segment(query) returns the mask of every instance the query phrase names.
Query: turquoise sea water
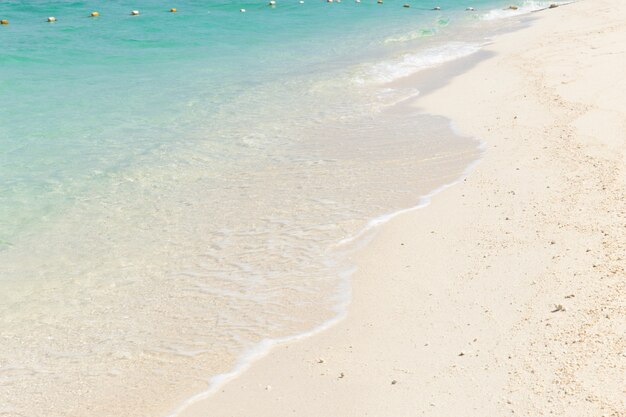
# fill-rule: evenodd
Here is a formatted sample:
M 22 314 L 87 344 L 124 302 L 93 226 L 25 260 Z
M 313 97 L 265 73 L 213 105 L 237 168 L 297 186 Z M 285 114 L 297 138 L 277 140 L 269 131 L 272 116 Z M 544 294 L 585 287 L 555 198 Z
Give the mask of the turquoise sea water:
M 542 6 L 538 3 L 491 0 L 410 1 L 410 9 L 397 0 L 327 3 L 320 0 L 278 0 L 275 8 L 262 1 L 98 1 L 6 0 L 0 3 L 0 18 L 11 21 L 0 29 L 0 329 L 0 414 L 42 416 L 111 415 L 157 415 L 206 385 L 204 378 L 231 370 L 238 356 L 265 338 L 285 337 L 309 329 L 337 315 L 337 306 L 348 297 L 342 273 L 349 269 L 336 243 L 360 232 L 370 219 L 418 204 L 420 196 L 456 179 L 479 154 L 475 142 L 458 138 L 442 118 L 392 108 L 420 91 L 392 84 L 396 79 L 478 51 L 495 24 L 493 19 Z M 524 7 L 517 12 L 501 10 L 514 2 Z M 70 400 L 80 394 L 80 404 Z M 96 9 L 100 17 L 88 17 Z
M 194 140 L 211 141 L 223 147 L 241 139 L 215 133 L 215 116 L 248 90 L 282 79 L 288 80 L 310 74 L 332 73 L 373 54 L 383 54 L 404 47 L 383 40 L 410 33 L 417 37 L 435 34 L 449 24 L 469 20 L 464 7 L 487 8 L 509 3 L 505 1 L 414 1 L 411 9 L 403 9 L 400 1 L 389 1 L 381 6 L 372 1 L 328 4 L 322 1 L 283 1 L 275 8 L 267 7 L 266 2 L 206 1 L 187 1 L 181 5 L 164 1 L 143 1 L 139 4 L 125 1 L 9 1 L 0 3 L 0 16 L 12 22 L 0 32 L 0 88 L 5 99 L 0 113 L 2 162 L 1 169 L 0 243 L 8 246 L 23 233 L 54 215 L 74 198 L 102 181 L 106 174 L 122 170 L 137 158 L 158 148 L 184 146 Z M 129 16 L 129 10 L 140 7 L 141 16 Z M 435 3 L 443 8 L 442 14 L 429 10 Z M 100 18 L 87 18 L 91 10 L 99 10 Z M 178 13 L 166 13 L 171 5 L 178 5 Z M 59 20 L 50 24 L 44 22 L 49 15 Z

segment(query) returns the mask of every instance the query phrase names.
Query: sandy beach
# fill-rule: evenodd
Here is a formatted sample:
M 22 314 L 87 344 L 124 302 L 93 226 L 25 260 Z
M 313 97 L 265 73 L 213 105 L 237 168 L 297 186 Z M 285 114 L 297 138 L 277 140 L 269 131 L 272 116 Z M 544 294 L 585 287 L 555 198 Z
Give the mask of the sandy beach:
M 436 416 L 626 416 L 626 302 L 625 295 L 626 211 L 625 136 L 626 128 L 626 3 L 618 0 L 589 0 L 534 13 L 528 27 L 496 37 L 484 50 L 491 55 L 437 90 L 421 95 L 413 104 L 426 112 L 448 116 L 461 133 L 485 140 L 485 156 L 464 181 L 436 195 L 429 206 L 397 217 L 384 226 L 368 246 L 354 257 L 359 270 L 352 278 L 352 301 L 346 318 L 328 330 L 296 342 L 279 345 L 240 376 L 223 385 L 216 394 L 190 405 L 180 416 L 189 417 L 212 416 Z

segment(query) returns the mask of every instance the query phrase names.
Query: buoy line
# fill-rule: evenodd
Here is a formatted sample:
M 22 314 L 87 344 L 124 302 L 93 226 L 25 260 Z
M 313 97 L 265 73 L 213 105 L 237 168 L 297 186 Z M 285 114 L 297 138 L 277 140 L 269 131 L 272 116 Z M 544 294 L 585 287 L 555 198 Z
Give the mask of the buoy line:
M 57 17 L 51 16 L 47 18 L 47 22 L 54 23 L 52 22 L 57 22 Z M 88 17 L 99 17 L 100 13 L 97 11 L 92 11 Z M 277 0 L 269 0 L 268 6 L 275 7 L 277 4 Z M 139 10 L 132 10 L 130 13 L 131 16 L 136 16 L 140 15 Z M 0 20 L 0 25 L 9 25 L 9 20 L 7 19 Z M 509 10 L 517 10 L 519 6 L 513 5 L 506 8 Z M 340 3 L 342 0 L 326 0 L 327 3 Z M 442 7 L 438 6 L 434 6 L 431 10 L 436 11 L 440 11 Z M 475 7 L 467 7 L 464 11 L 476 11 Z M 171 13 L 175 13 L 178 11 L 177 8 L 170 8 L 168 11 Z M 404 8 L 410 8 L 411 6 L 408 2 L 401 5 Z M 377 5 L 383 4 L 383 0 L 376 0 Z M 245 8 L 241 8 L 238 12 L 243 13 L 247 11 Z M 559 6 L 556 4 L 551 4 L 549 8 L 553 8 Z M 306 2 L 303 0 L 299 0 L 298 3 L 303 4 Z M 361 3 L 361 0 L 353 0 L 357 3 Z

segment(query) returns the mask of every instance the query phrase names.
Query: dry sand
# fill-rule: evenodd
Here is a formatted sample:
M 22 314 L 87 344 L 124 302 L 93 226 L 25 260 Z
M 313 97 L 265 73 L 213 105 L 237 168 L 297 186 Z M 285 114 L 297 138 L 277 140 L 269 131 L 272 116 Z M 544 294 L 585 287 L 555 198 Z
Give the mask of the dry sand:
M 187 408 L 184 417 L 314 416 L 319 417 L 372 416 L 529 416 L 626 416 L 626 301 L 625 297 L 626 215 L 625 137 L 626 129 L 626 2 L 619 0 L 591 0 L 540 12 L 529 28 L 500 36 L 487 49 L 495 54 L 415 103 L 426 111 L 451 117 L 461 132 L 486 139 L 486 156 L 464 182 L 434 197 L 431 206 L 398 217 L 384 226 L 372 243 L 355 257 L 360 271 L 353 277 L 353 299 L 347 318 L 329 330 L 303 340 L 278 346 L 241 376 L 227 383 L 214 395 Z

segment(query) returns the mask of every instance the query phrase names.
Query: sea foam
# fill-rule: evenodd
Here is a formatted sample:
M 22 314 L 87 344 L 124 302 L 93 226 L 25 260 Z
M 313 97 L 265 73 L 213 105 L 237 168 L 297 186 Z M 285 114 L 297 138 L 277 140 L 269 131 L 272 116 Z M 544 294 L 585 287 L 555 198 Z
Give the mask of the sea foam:
M 413 74 L 425 69 L 432 68 L 451 61 L 474 54 L 480 50 L 482 46 L 481 44 L 460 42 L 452 42 L 439 46 L 423 50 L 416 53 L 408 53 L 404 54 L 399 57 L 374 64 L 364 68 L 360 74 L 356 76 L 354 80 L 359 83 L 376 83 L 381 84 L 388 83 Z
M 550 7 L 551 4 L 562 5 L 567 4 L 572 2 L 544 1 L 536 1 L 532 0 L 530 1 L 526 1 L 519 5 L 517 9 L 511 9 L 510 7 L 504 8 L 493 9 L 479 17 L 483 20 L 494 20 L 508 18 L 522 15 L 530 13 Z

